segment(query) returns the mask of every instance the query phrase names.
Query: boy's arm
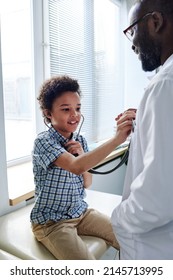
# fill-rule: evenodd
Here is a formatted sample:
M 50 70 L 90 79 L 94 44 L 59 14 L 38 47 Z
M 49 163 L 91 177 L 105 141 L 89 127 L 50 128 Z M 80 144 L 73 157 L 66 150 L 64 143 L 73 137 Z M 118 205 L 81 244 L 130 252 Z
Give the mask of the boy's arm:
M 72 140 L 71 145 L 68 145 L 68 142 L 67 145 L 67 151 L 74 155 L 77 154 L 78 156 L 84 153 L 84 150 L 80 142 Z M 91 186 L 92 182 L 92 174 L 86 171 L 81 175 L 83 175 L 84 183 L 84 188 L 87 188 Z M 73 146 L 72 144 L 73 142 Z
M 89 152 L 80 154 L 80 149 L 79 145 L 78 148 L 72 139 L 68 142 L 68 146 L 70 143 L 71 145 L 69 152 L 65 152 L 61 155 L 54 162 L 54 164 L 73 173 L 77 175 L 85 173 L 87 171 L 96 165 L 108 155 L 119 145 L 125 141 L 127 137 L 130 133 L 132 128 L 132 121 L 135 117 L 135 112 L 131 111 L 126 111 L 120 118 L 117 122 L 117 128 L 116 135 L 106 142 L 100 146 L 93 150 Z M 80 155 L 76 157 L 75 157 L 71 154 L 73 154 L 76 153 Z M 74 150 L 74 146 L 75 144 L 75 148 Z
M 86 173 L 83 173 L 84 184 L 84 188 L 87 188 L 91 186 L 92 182 L 92 174 L 88 172 L 84 172 Z

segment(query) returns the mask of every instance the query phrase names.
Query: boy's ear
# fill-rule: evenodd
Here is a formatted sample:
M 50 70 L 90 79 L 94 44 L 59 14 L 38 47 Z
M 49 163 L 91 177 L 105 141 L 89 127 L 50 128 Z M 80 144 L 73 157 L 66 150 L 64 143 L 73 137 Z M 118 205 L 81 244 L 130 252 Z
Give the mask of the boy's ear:
M 51 118 L 51 113 L 48 109 L 44 109 L 43 112 L 45 117 L 46 116 L 47 118 Z

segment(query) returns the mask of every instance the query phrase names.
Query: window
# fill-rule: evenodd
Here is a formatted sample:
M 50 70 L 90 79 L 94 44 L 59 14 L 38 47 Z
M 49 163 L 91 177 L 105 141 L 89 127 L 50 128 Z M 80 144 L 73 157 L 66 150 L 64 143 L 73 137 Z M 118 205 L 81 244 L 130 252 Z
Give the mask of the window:
M 32 60 L 31 21 L 31 17 L 30 0 L 1 1 L 1 38 L 2 42 L 1 46 L 2 56 L 3 90 L 4 96 L 5 126 L 6 146 L 7 163 L 21 159 L 30 155 L 32 147 L 34 131 L 33 126 L 33 98 L 32 91 L 33 93 Z
M 45 48 L 49 45 L 49 50 L 50 64 L 45 68 L 50 68 L 50 76 L 58 74 L 66 74 L 78 79 L 82 90 L 82 112 L 85 117 L 85 121 L 82 129 L 89 143 L 100 141 L 112 136 L 115 124 L 114 119 L 117 114 L 122 110 L 123 104 L 123 98 L 120 78 L 121 74 L 120 48 L 121 38 L 119 35 L 120 29 L 120 6 L 109 0 L 55 0 L 48 0 L 49 22 L 49 33 L 45 39 Z M 47 7 L 44 8 L 47 12 Z
M 33 188 L 32 169 L 30 161 L 35 131 L 34 115 L 35 97 L 33 93 L 33 73 L 32 46 L 33 42 L 32 35 L 32 17 L 31 0 L 8 0 L 6 1 L 0 0 L 1 22 L 1 46 L 2 68 L 3 95 L 5 135 L 5 139 L 6 157 L 8 169 L 7 177 L 9 194 L 10 198 L 16 197 L 28 192 Z

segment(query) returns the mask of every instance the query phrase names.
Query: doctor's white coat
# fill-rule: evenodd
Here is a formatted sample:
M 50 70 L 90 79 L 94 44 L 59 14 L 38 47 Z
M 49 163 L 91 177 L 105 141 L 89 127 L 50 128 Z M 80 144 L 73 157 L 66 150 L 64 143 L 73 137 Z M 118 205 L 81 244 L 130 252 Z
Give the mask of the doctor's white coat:
M 146 89 L 137 112 L 136 127 L 131 140 L 130 152 L 125 181 L 123 196 L 121 204 L 114 209 L 111 220 L 115 234 L 120 244 L 121 251 L 120 253 L 121 259 L 173 259 L 173 55 L 167 59 L 167 60 L 159 71 L 150 82 Z

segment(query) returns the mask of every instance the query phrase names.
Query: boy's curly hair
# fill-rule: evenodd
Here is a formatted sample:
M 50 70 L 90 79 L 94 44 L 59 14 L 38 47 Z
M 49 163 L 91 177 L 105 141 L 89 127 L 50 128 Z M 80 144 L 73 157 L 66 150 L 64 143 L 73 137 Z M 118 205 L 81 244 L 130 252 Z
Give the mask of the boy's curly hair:
M 64 75 L 62 76 L 56 76 L 52 77 L 44 82 L 41 87 L 40 90 L 39 95 L 37 99 L 39 102 L 40 108 L 42 112 L 44 119 L 45 123 L 50 123 L 50 119 L 46 117 L 46 115 L 44 113 L 45 108 L 46 110 L 51 111 L 54 100 L 58 97 L 62 96 L 64 92 L 70 91 L 73 92 L 77 92 L 81 97 L 81 92 L 80 87 L 77 80 L 69 77 L 69 76 Z

